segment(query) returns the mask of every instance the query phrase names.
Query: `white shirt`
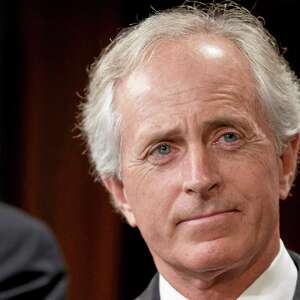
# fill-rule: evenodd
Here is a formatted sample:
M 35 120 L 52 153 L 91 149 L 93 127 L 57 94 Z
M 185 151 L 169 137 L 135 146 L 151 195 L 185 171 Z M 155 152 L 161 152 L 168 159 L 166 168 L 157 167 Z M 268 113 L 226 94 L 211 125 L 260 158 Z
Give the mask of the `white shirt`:
M 280 251 L 266 271 L 259 276 L 240 296 L 237 300 L 292 300 L 296 286 L 297 280 L 297 268 L 289 255 L 282 241 L 280 241 Z M 166 281 L 161 274 L 159 277 L 159 288 L 161 300 L 189 300 L 183 296 Z

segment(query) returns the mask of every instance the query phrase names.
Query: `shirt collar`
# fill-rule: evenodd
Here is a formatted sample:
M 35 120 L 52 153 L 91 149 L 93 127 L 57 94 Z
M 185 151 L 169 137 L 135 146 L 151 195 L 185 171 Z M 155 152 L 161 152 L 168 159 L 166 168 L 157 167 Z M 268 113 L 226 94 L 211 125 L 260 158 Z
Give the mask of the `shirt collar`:
M 266 271 L 259 276 L 240 296 L 237 300 L 292 300 L 296 286 L 297 280 L 297 269 L 286 249 L 282 241 L 280 241 L 280 251 Z M 159 287 L 161 300 L 188 300 L 169 284 L 165 278 L 160 273 L 159 280 Z
M 188 299 L 181 295 L 177 290 L 173 288 L 165 278 L 160 274 L 159 275 L 159 288 L 160 296 L 161 300 L 188 300 Z
M 250 285 L 237 300 L 282 300 L 280 299 L 292 300 L 296 286 L 298 273 L 296 267 L 282 241 L 280 241 L 280 251 L 266 271 L 257 278 L 255 282 Z

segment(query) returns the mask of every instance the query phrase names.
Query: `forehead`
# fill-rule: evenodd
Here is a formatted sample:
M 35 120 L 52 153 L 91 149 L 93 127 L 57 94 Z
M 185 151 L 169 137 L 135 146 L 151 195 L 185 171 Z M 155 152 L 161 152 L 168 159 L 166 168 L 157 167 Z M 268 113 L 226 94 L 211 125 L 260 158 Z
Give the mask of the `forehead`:
M 220 101 L 220 106 L 239 106 L 242 99 L 245 106 L 253 106 L 255 95 L 255 87 L 249 63 L 246 57 L 235 44 L 225 38 L 207 35 L 189 37 L 183 40 L 165 40 L 156 45 L 146 59 L 129 75 L 119 82 L 115 96 L 117 110 L 122 114 L 122 118 L 147 120 L 147 115 L 151 117 L 153 113 L 158 113 L 157 109 L 162 108 L 162 114 L 171 108 L 172 113 L 182 110 L 182 104 L 196 101 L 208 104 L 214 100 Z M 186 109 L 192 105 L 185 105 Z

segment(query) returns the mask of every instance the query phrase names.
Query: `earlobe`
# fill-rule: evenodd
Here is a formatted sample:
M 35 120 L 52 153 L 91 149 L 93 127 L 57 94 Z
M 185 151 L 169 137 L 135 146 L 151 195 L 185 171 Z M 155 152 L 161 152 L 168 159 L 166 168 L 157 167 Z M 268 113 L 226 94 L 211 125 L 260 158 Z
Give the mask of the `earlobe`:
M 292 137 L 285 147 L 282 154 L 280 158 L 282 164 L 282 168 L 280 176 L 280 198 L 281 200 L 285 200 L 288 196 L 294 179 L 297 167 L 297 163 L 299 147 L 299 134 L 297 134 L 293 137 Z
M 104 185 L 108 191 L 109 191 L 113 198 L 114 203 L 115 201 L 115 206 L 120 210 L 126 219 L 130 226 L 135 227 L 136 227 L 136 221 L 130 205 L 128 201 L 125 189 L 121 180 L 114 176 L 110 177 L 103 177 L 101 178 Z

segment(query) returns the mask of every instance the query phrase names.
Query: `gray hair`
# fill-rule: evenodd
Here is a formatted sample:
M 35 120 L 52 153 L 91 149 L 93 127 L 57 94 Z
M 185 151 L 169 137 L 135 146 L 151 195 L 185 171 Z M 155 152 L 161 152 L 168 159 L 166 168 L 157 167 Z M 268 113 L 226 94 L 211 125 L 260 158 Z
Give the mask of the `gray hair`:
M 234 43 L 244 54 L 248 58 L 256 83 L 257 95 L 265 111 L 271 127 L 274 133 L 276 145 L 280 153 L 283 145 L 294 135 L 299 132 L 300 114 L 300 86 L 299 81 L 280 52 L 275 40 L 264 27 L 260 19 L 256 18 L 247 10 L 232 2 L 220 4 L 181 6 L 161 12 L 157 12 L 140 23 L 121 31 L 93 64 L 90 73 L 90 83 L 87 89 L 87 100 L 82 106 L 82 132 L 87 142 L 91 161 L 95 167 L 96 177 L 121 176 L 119 167 L 120 155 L 120 147 L 119 126 L 121 118 L 114 110 L 114 98 L 115 88 L 119 80 L 130 73 L 153 49 L 162 39 L 180 39 L 193 35 L 205 33 L 224 37 Z

